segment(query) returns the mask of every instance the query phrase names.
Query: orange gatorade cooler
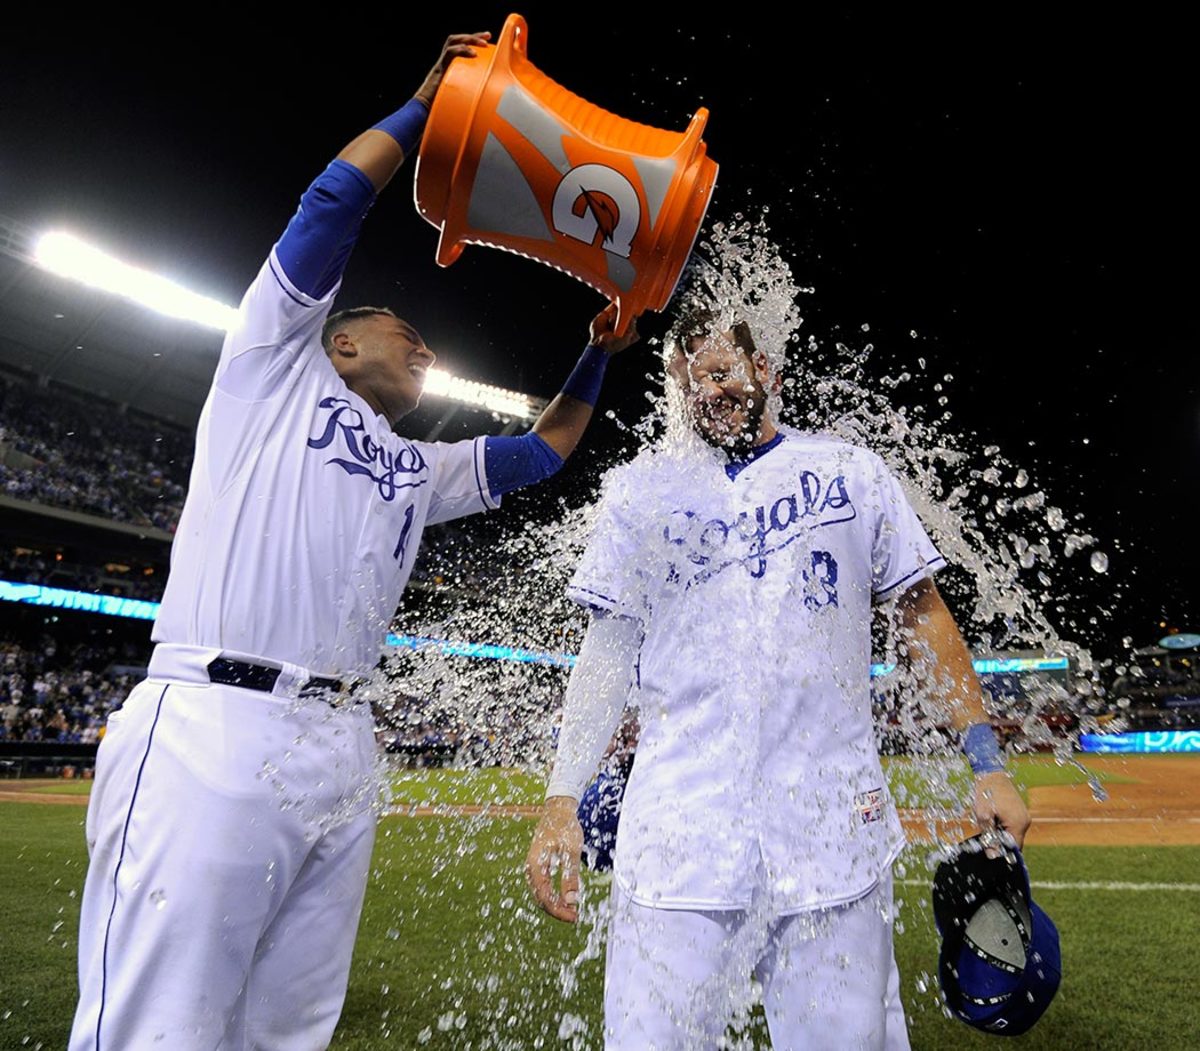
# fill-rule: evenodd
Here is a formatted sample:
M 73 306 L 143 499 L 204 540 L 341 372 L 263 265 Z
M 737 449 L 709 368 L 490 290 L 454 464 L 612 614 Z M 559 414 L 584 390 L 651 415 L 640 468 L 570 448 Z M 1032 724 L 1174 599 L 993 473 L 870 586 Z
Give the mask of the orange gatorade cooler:
M 511 251 L 555 267 L 590 285 L 618 304 L 617 334 L 623 333 L 635 315 L 667 306 L 695 241 L 713 191 L 718 168 L 701 138 L 709 113 L 700 108 L 683 134 L 661 130 L 613 115 L 567 91 L 533 66 L 526 57 L 528 26 L 519 14 L 508 17 L 497 44 L 477 47 L 475 58 L 457 58 L 451 63 L 435 99 L 420 148 L 414 195 L 419 213 L 441 231 L 436 261 L 446 267 L 457 259 L 466 243 L 478 243 Z

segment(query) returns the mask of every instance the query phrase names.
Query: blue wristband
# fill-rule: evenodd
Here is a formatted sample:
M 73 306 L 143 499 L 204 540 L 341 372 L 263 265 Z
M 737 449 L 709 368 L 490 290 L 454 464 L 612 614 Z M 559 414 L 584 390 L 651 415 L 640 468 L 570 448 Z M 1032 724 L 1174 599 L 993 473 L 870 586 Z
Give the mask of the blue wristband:
M 1005 761 L 997 742 L 995 734 L 990 723 L 975 723 L 968 727 L 964 736 L 963 749 L 975 775 L 1004 771 Z
M 399 110 L 375 125 L 372 130 L 384 131 L 393 137 L 400 146 L 405 156 L 409 156 L 419 145 L 428 116 L 428 109 L 420 99 L 412 98 Z
M 600 347 L 590 344 L 585 350 L 560 392 L 594 407 L 597 401 L 609 355 Z

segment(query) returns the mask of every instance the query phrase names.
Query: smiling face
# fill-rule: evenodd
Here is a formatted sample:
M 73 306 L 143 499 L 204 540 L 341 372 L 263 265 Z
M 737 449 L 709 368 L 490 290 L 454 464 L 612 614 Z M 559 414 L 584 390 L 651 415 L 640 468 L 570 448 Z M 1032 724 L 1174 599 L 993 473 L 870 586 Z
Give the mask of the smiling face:
M 767 388 L 771 379 L 765 356 L 754 349 L 747 329 L 740 325 L 731 330 L 690 336 L 685 345 L 678 345 L 669 363 L 669 372 L 683 394 L 684 405 L 693 429 L 710 444 L 726 451 L 733 457 L 743 456 L 753 447 L 773 437 L 774 427 L 766 416 Z
M 419 334 L 408 322 L 384 312 L 357 313 L 349 311 L 344 318 L 335 318 L 324 334 L 326 349 L 335 368 L 351 390 L 363 397 L 375 411 L 384 415 L 392 425 L 417 407 L 422 393 L 426 372 L 436 359 Z

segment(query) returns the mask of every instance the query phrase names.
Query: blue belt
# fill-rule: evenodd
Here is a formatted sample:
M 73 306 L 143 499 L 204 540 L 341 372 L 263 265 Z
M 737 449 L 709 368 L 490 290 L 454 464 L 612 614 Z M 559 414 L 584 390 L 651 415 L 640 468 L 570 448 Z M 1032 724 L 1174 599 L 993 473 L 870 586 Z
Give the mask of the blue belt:
M 211 682 L 264 692 L 272 693 L 282 669 L 220 657 L 209 662 L 207 670 Z M 300 696 L 331 693 L 340 695 L 347 686 L 341 679 L 311 677 L 299 689 Z M 350 687 L 352 691 L 357 682 Z

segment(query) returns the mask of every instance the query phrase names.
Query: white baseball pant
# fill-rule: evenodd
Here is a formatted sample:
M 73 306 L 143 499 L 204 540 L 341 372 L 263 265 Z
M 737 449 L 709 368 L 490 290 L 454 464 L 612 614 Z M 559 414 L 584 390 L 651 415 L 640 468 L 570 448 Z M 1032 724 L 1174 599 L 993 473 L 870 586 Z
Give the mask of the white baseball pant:
M 890 873 L 870 894 L 846 905 L 778 917 L 766 916 L 761 909 L 697 911 L 648 907 L 634 902 L 614 884 L 605 975 L 605 1046 L 608 1051 L 698 1051 L 717 1047 L 730 1022 L 740 1028 L 752 1004 L 751 973 L 761 985 L 763 1005 L 774 1051 L 810 1051 L 814 1049 L 908 1051 L 909 1045 L 892 945 L 892 890 Z
M 368 705 L 336 708 L 322 700 L 298 701 L 235 687 L 149 680 L 139 684 L 107 724 L 86 822 L 91 859 L 82 904 L 79 971 L 80 995 L 69 1051 L 138 1051 L 142 1049 L 315 1051 L 328 1045 L 343 1003 L 374 838 L 374 742 Z

